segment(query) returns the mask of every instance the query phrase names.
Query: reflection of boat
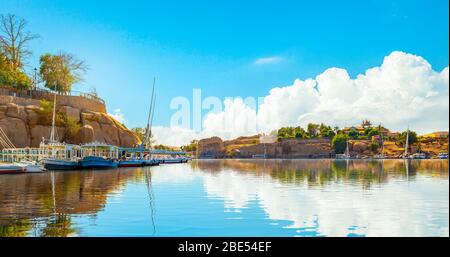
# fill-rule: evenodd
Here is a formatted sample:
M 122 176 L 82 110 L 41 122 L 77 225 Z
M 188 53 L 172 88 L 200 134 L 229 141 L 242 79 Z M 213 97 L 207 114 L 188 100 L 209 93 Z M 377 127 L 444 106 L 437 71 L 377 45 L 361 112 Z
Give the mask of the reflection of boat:
M 24 167 L 19 165 L 13 164 L 0 164 L 0 174 L 9 174 L 24 173 L 25 171 Z
M 43 159 L 44 167 L 45 169 L 50 170 L 72 170 L 80 168 L 81 166 L 79 162 L 80 161 L 72 160 L 68 160 L 52 158 L 45 158 Z
M 81 161 L 81 166 L 84 168 L 113 168 L 118 167 L 118 165 L 119 163 L 111 159 L 107 159 L 102 157 L 92 156 L 86 156 L 88 157 L 84 157 Z

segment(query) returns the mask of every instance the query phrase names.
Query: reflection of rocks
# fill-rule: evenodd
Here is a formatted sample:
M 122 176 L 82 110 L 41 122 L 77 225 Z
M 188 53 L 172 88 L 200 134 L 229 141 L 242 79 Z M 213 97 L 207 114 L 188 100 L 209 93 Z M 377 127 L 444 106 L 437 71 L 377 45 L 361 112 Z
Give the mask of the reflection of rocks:
M 304 161 L 288 160 L 281 161 L 275 160 L 264 161 L 258 160 L 229 160 L 216 162 L 199 160 L 191 165 L 204 172 L 204 187 L 210 197 L 223 199 L 225 210 L 246 213 L 251 206 L 258 205 L 265 211 L 267 219 L 279 224 L 288 224 L 283 227 L 289 229 L 293 235 L 304 236 L 319 235 L 336 236 L 359 235 L 378 236 L 448 236 L 448 194 L 441 194 L 448 191 L 448 183 L 442 183 L 442 179 L 448 181 L 448 161 L 406 161 L 401 160 L 377 161 L 320 161 L 308 160 Z M 440 174 L 440 179 L 419 182 L 417 187 L 402 182 L 411 179 L 406 173 L 406 167 L 418 174 L 425 173 L 429 175 Z M 364 185 L 365 181 L 370 180 L 377 183 L 391 180 L 397 180 L 390 185 L 382 188 L 376 187 L 369 191 Z M 431 194 L 436 202 L 433 206 L 427 203 Z M 327 185 L 322 188 L 310 188 L 314 184 Z M 447 212 L 436 212 L 436 208 L 447 210 Z
M 88 171 L 71 173 L 61 172 L 55 172 L 55 202 L 56 212 L 62 214 L 77 214 L 96 213 L 104 207 L 108 196 L 112 192 L 117 191 L 123 186 L 125 181 L 142 177 L 140 169 L 135 170 L 109 171 L 96 172 Z M 18 176 L 3 176 L 0 180 L 0 218 L 0 225 L 6 225 L 9 221 L 4 218 L 22 219 L 51 216 L 53 213 L 53 199 L 51 179 L 51 172 L 48 173 Z

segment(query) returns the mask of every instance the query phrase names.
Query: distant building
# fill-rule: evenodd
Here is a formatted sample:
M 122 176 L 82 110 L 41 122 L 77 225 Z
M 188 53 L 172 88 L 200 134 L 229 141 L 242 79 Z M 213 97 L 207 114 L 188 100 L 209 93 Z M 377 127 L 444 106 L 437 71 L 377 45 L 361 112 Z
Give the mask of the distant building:
M 380 125 L 375 127 L 372 124 L 369 120 L 363 120 L 361 124 L 359 125 L 354 126 L 346 127 L 342 130 L 345 134 L 347 134 L 352 130 L 354 130 L 361 134 L 363 134 L 366 128 L 375 128 L 379 130 L 381 135 L 384 137 L 391 138 L 398 136 L 398 133 L 394 132 L 392 132 L 388 129 Z

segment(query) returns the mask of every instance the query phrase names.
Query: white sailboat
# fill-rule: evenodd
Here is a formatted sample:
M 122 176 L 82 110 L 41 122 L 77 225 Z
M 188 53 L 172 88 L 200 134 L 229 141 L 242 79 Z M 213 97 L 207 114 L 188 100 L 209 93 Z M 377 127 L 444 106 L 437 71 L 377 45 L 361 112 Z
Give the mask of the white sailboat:
M 344 154 L 336 154 L 336 159 L 349 159 L 351 158 L 349 150 L 349 148 L 348 137 L 346 140 L 346 148 Z
M 80 168 L 79 161 L 76 156 L 76 149 L 70 145 L 65 144 L 58 141 L 55 127 L 56 111 L 56 95 L 57 93 L 55 89 L 54 95 L 53 104 L 52 125 L 50 134 L 50 138 L 47 140 L 43 139 L 39 146 L 44 154 L 42 159 L 45 169 L 54 170 L 70 170 Z
M 408 158 L 408 154 L 409 142 L 409 128 L 408 128 L 406 136 L 405 148 L 404 153 L 402 157 L 405 159 Z

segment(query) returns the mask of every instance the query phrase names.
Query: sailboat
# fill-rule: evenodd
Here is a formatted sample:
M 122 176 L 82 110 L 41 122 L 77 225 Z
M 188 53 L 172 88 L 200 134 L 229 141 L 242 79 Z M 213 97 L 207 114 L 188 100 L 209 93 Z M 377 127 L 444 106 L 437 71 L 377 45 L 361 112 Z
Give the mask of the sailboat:
M 49 140 L 45 140 L 44 138 L 39 147 L 45 152 L 50 151 L 49 157 L 45 156 L 42 160 L 45 169 L 50 170 L 70 170 L 77 169 L 81 167 L 79 161 L 76 157 L 70 157 L 74 155 L 71 146 L 68 146 L 64 143 L 60 143 L 57 139 L 55 127 L 56 109 L 56 95 L 57 93 L 55 89 L 54 96 L 53 104 L 52 125 Z M 69 150 L 69 156 L 67 155 Z
M 142 142 L 143 143 L 139 146 L 144 149 L 150 149 L 151 145 L 151 135 L 152 137 L 151 131 L 152 123 L 154 115 L 156 96 L 155 90 L 156 78 L 154 78 L 153 83 L 151 98 L 148 116 L 147 125 L 145 130 L 144 137 Z M 144 166 L 151 166 L 158 165 L 162 162 L 161 161 L 153 158 L 152 157 L 150 152 L 149 154 L 144 157 L 143 157 L 142 161 Z
M 349 159 L 351 158 L 349 150 L 349 148 L 348 137 L 346 140 L 346 148 L 344 154 L 336 154 L 336 159 Z
M 404 153 L 402 157 L 403 158 L 405 159 L 408 158 L 408 154 L 409 142 L 409 128 L 408 128 L 406 136 L 405 148 Z
M 384 153 L 384 140 L 382 135 L 380 135 L 381 139 L 381 143 L 382 147 L 381 154 L 377 155 L 374 156 L 375 159 L 385 159 L 386 157 L 386 155 Z

